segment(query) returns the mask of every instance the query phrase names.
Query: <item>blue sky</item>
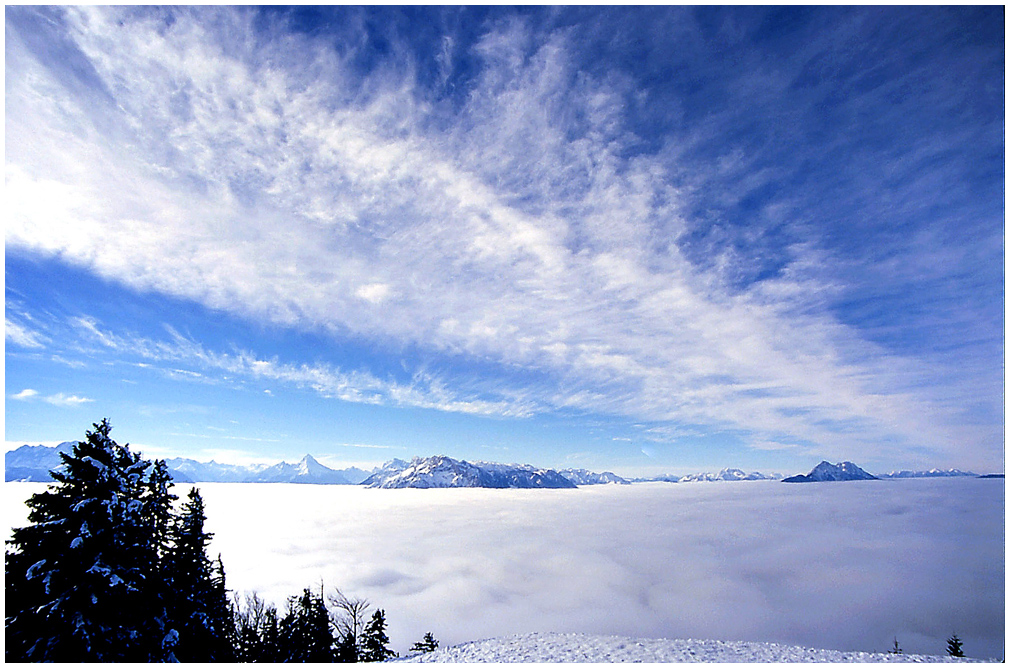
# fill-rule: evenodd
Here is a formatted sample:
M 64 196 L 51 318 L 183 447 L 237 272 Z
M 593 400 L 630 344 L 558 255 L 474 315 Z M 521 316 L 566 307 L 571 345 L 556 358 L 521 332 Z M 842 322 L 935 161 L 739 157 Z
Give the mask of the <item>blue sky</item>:
M 826 459 L 855 461 L 871 470 L 957 466 L 988 471 L 1003 468 L 1004 50 L 1002 8 L 329 8 L 6 8 L 5 438 L 8 446 L 81 438 L 91 423 L 108 416 L 118 437 L 154 455 L 237 461 L 294 460 L 308 451 L 335 467 L 429 454 L 638 473 L 741 468 L 794 472 Z

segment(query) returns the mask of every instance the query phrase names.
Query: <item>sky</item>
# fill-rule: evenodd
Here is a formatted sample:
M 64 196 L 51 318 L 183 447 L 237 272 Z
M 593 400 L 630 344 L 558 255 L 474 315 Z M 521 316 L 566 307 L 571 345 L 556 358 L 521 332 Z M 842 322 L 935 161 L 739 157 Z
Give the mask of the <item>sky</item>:
M 295 461 L 308 452 L 335 468 L 427 455 L 644 474 L 684 473 L 728 467 L 796 474 L 824 459 L 853 461 L 871 471 L 956 467 L 984 472 L 1003 470 L 1004 250 L 1004 38 L 1001 6 L 864 8 L 146 7 L 6 7 L 5 22 L 5 447 L 80 439 L 93 423 L 109 417 L 114 437 L 152 455 L 235 462 Z
M 767 642 L 846 651 L 886 652 L 896 637 L 905 653 L 946 655 L 946 639 L 956 632 L 968 657 L 1001 659 L 1005 653 L 1004 487 L 1002 481 L 958 478 L 790 486 L 772 482 L 606 485 L 557 490 L 428 489 L 376 490 L 352 486 L 200 484 L 213 537 L 210 554 L 221 554 L 229 588 L 242 596 L 253 592 L 283 609 L 286 598 L 308 587 L 365 599 L 385 610 L 392 649 L 403 654 L 428 631 L 445 647 L 465 642 L 530 632 L 583 633 L 644 638 L 686 638 Z M 28 513 L 23 499 L 42 484 L 7 484 L 4 489 L 11 526 L 21 526 Z M 179 484 L 174 493 L 184 497 L 187 487 Z

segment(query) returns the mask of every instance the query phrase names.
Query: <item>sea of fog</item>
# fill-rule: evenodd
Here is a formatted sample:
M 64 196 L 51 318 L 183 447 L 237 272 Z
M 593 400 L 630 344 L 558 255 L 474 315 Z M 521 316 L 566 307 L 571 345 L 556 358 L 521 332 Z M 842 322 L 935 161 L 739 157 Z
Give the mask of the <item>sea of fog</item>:
M 214 553 L 223 555 L 230 590 L 255 592 L 279 604 L 305 587 L 338 587 L 349 596 L 366 598 L 386 611 L 392 648 L 402 653 L 428 630 L 446 646 L 470 640 L 528 632 L 573 632 L 641 637 L 765 641 L 851 651 L 886 651 L 896 638 L 906 653 L 944 654 L 947 636 L 957 632 L 969 657 L 1003 658 L 1005 616 L 1004 481 L 958 478 L 806 484 L 763 482 L 610 485 L 566 490 L 377 490 L 343 486 L 202 483 Z M 28 512 L 22 501 L 45 485 L 5 482 L 5 506 L 11 526 L 24 525 Z M 182 497 L 189 486 L 179 484 L 175 490 Z

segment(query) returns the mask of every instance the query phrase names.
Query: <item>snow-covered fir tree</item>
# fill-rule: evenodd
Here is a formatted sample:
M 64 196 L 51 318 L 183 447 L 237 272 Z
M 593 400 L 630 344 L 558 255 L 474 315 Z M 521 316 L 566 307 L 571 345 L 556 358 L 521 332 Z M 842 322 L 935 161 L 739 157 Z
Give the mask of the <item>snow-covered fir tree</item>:
M 346 598 L 338 589 L 332 613 L 327 609 L 322 590 L 291 597 L 283 617 L 253 594 L 244 606 L 229 603 L 222 560 L 211 561 L 207 552 L 212 536 L 205 528 L 206 517 L 203 496 L 193 487 L 178 514 L 173 509 L 172 480 L 164 461 L 148 462 L 110 438 L 111 425 L 105 419 L 67 454 L 60 454 L 64 465 L 52 473 L 55 483 L 28 500 L 30 526 L 14 529 L 5 557 L 6 597 L 5 660 L 12 662 L 280 662 L 381 661 L 396 655 L 388 649 L 384 611 L 379 609 L 365 625 L 366 600 Z M 430 633 L 425 636 L 425 647 L 438 647 Z
M 947 652 L 950 657 L 964 657 L 962 642 L 955 632 L 947 641 Z
M 224 572 L 219 560 L 216 568 L 207 555 L 207 548 L 212 537 L 204 528 L 206 518 L 203 499 L 198 489 L 192 488 L 179 516 L 172 521 L 165 573 L 170 590 L 167 602 L 170 619 L 179 637 L 174 649 L 175 656 L 181 661 L 192 662 L 229 661 L 233 659 L 232 634 L 233 625 L 224 584 Z
M 110 438 L 111 425 L 105 419 L 67 454 L 61 454 L 65 470 L 52 472 L 56 483 L 28 500 L 30 526 L 15 529 L 5 556 L 6 596 L 5 660 L 10 661 L 171 661 L 171 640 L 161 578 L 156 518 L 163 517 L 171 502 L 166 488 L 152 488 L 146 471 L 151 464 Z
M 151 468 L 146 485 L 146 494 L 148 501 L 145 505 L 145 520 L 150 526 L 159 562 L 162 566 L 166 559 L 173 519 L 172 504 L 179 498 L 170 491 L 174 485 L 172 478 L 165 461 L 156 459 Z

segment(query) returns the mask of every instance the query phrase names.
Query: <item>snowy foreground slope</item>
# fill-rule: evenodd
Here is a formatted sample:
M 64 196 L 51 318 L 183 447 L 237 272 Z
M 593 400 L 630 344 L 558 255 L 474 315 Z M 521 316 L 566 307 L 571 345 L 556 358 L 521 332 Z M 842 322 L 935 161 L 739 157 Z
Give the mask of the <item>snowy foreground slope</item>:
M 398 660 L 405 662 L 518 663 L 567 663 L 574 662 L 597 663 L 716 662 L 722 663 L 825 662 L 839 663 L 896 662 L 960 662 L 969 660 L 940 656 L 855 652 L 813 649 L 769 643 L 743 642 L 729 642 L 710 640 L 631 639 L 621 637 L 574 634 L 534 633 L 470 642 Z

